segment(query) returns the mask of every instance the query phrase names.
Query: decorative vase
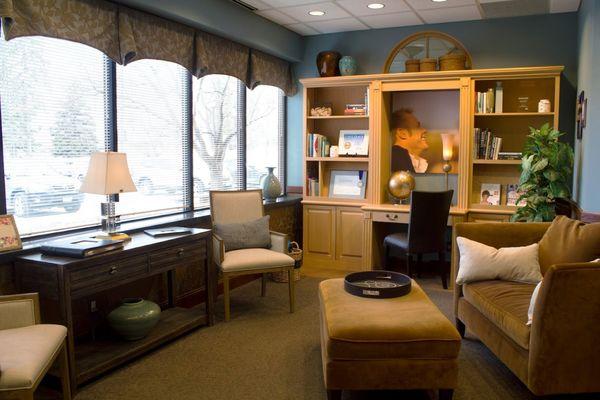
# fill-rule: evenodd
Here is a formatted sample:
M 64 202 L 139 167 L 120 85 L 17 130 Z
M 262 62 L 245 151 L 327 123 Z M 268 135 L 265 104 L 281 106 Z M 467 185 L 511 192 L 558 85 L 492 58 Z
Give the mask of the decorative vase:
M 342 76 L 353 75 L 355 75 L 357 71 L 357 63 L 355 59 L 353 57 L 349 56 L 345 56 L 340 59 L 339 64 L 339 69 Z
M 340 75 L 339 63 L 341 56 L 340 52 L 332 51 L 322 51 L 317 56 L 317 66 L 319 73 L 321 77 L 331 77 Z
M 282 191 L 282 187 L 280 182 L 278 178 L 274 175 L 274 171 L 275 167 L 267 167 L 268 173 L 267 175 L 263 175 L 260 182 L 263 193 L 264 198 L 269 201 L 275 200 L 280 195 Z
M 156 303 L 140 298 L 127 298 L 122 301 L 122 305 L 116 308 L 108 314 L 107 319 L 109 324 L 113 330 L 126 340 L 134 341 L 144 338 L 158 322 L 160 318 L 161 309 Z

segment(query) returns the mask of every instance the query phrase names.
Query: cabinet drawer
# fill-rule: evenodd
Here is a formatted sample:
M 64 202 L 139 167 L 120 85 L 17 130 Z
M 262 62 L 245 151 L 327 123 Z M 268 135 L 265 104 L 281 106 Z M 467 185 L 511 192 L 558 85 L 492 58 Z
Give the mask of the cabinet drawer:
M 171 247 L 150 253 L 150 270 L 154 272 L 158 270 L 171 268 L 174 265 L 187 263 L 204 260 L 206 257 L 206 241 L 200 241 L 182 244 L 178 246 Z
M 382 222 L 401 223 L 405 224 L 409 223 L 410 215 L 409 213 L 394 212 L 390 212 L 376 211 L 378 212 L 373 212 L 372 217 L 373 222 Z
M 106 283 L 114 283 L 126 278 L 137 276 L 142 276 L 146 274 L 148 270 L 147 255 L 141 255 L 117 260 L 112 262 L 92 265 L 79 269 L 71 271 L 70 276 L 71 287 L 73 292 L 82 291 L 88 288 L 95 288 Z

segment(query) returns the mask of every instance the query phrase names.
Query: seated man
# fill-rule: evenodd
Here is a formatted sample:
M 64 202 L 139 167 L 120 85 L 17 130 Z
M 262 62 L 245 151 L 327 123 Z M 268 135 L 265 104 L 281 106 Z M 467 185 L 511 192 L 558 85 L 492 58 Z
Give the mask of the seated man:
M 394 113 L 392 128 L 392 157 L 391 168 L 392 172 L 406 170 L 412 173 L 423 173 L 427 171 L 428 161 L 420 155 L 429 148 L 426 138 L 426 129 L 422 127 L 419 121 L 410 109 L 402 108 Z

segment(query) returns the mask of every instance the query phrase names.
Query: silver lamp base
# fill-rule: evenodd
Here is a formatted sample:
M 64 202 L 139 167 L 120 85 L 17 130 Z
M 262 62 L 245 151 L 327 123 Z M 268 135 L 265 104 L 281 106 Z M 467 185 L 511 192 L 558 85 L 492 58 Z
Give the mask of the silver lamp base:
M 110 199 L 106 202 L 101 203 L 101 227 L 103 232 L 108 235 L 113 235 L 118 234 L 118 230 L 120 229 L 120 216 L 116 215 L 115 208 L 115 202 Z

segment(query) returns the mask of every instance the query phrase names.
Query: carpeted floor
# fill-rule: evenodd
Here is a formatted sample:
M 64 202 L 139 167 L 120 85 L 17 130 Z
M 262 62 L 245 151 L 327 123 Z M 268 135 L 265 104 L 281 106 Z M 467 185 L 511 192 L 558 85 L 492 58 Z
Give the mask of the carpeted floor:
M 287 284 L 269 283 L 266 298 L 259 297 L 260 285 L 258 281 L 232 291 L 232 321 L 223 323 L 222 298 L 217 304 L 217 324 L 213 327 L 199 329 L 127 365 L 84 387 L 77 396 L 76 400 L 101 399 L 117 400 L 122 399 L 196 399 L 227 400 L 231 399 L 318 400 L 325 399 L 320 356 L 318 305 L 317 291 L 319 279 L 303 277 L 297 285 L 297 311 L 292 315 L 288 311 Z M 463 341 L 460 357 L 459 385 L 455 393 L 455 400 L 486 400 L 533 399 L 526 387 L 477 340 L 469 337 Z M 447 316 L 452 319 L 452 292 L 443 290 L 438 279 L 420 279 L 419 283 Z M 344 392 L 344 400 L 369 399 L 427 399 L 429 394 L 424 392 Z

